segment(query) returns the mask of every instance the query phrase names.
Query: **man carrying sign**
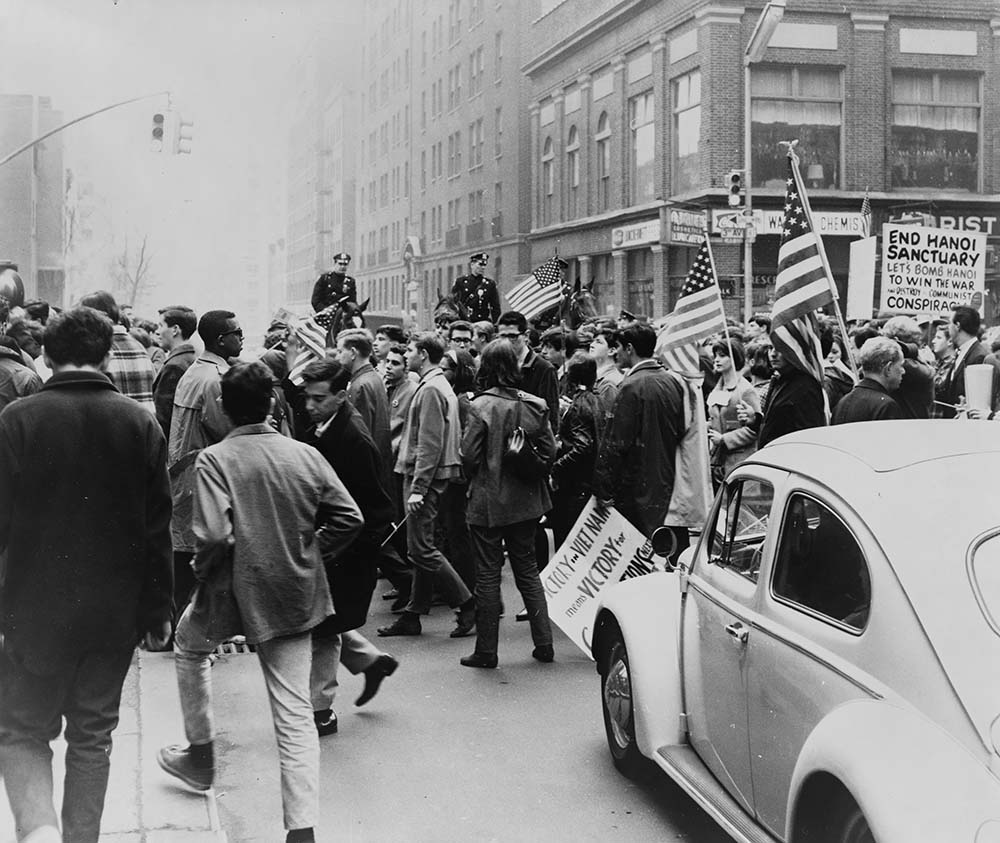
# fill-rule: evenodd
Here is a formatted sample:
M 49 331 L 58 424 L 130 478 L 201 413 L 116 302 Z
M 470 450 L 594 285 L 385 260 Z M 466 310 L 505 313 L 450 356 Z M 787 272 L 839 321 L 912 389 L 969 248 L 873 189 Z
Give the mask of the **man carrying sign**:
M 619 332 L 617 343 L 617 365 L 626 372 L 613 405 L 610 423 L 601 445 L 595 470 L 595 495 L 602 504 L 615 506 L 627 519 L 647 536 L 664 523 L 674 486 L 676 449 L 684 433 L 684 400 L 681 385 L 653 359 L 656 335 L 652 327 L 641 323 L 633 323 Z

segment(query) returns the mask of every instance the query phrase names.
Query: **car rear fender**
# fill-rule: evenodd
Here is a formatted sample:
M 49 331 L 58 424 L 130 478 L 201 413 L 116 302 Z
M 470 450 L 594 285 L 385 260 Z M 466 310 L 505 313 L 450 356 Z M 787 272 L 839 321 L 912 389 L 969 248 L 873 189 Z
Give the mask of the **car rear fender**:
M 957 843 L 975 840 L 976 831 L 985 820 L 1000 818 L 1000 782 L 989 771 L 984 761 L 918 712 L 892 702 L 870 699 L 847 702 L 827 715 L 810 734 L 798 758 L 789 790 L 786 836 L 792 843 L 811 838 L 803 830 L 813 818 L 824 824 L 833 818 L 814 815 L 823 811 L 804 810 L 802 806 L 825 804 L 815 789 L 840 783 L 862 810 L 875 837 L 881 843 Z
M 644 755 L 651 756 L 660 746 L 677 744 L 684 740 L 685 732 L 681 725 L 682 699 L 679 663 L 679 640 L 681 595 L 677 573 L 659 571 L 622 581 L 607 591 L 598 609 L 592 641 L 592 652 L 600 672 L 616 626 L 621 632 L 629 658 L 637 746 Z

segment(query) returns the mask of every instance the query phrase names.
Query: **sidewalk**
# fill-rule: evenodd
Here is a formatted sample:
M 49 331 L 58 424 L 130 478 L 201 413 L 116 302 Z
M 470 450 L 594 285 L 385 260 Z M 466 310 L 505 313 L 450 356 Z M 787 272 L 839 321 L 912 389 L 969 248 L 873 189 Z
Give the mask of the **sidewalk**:
M 137 652 L 123 689 L 120 723 L 115 732 L 109 783 L 102 824 L 101 843 L 226 843 L 227 837 L 220 827 L 215 792 L 211 791 L 202 796 L 171 779 L 158 766 L 155 753 L 163 745 L 185 742 L 174 670 L 172 653 Z M 5 793 L 0 796 L 0 843 L 12 843 L 15 839 L 14 825 Z M 65 744 L 61 737 L 53 745 L 57 813 L 61 802 Z

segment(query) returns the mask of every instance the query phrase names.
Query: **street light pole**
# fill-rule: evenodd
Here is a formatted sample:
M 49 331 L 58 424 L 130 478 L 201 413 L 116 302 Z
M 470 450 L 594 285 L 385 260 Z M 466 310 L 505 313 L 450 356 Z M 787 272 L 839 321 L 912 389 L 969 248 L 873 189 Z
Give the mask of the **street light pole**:
M 751 65 L 762 58 L 769 42 L 784 14 L 786 0 L 770 0 L 761 12 L 745 51 L 743 79 L 744 85 L 744 134 L 743 143 L 744 149 L 745 221 L 747 225 L 752 225 L 753 218 L 752 185 L 752 166 Z M 749 239 L 746 224 L 743 228 L 744 236 L 744 322 L 748 321 L 752 314 L 753 306 L 753 241 Z

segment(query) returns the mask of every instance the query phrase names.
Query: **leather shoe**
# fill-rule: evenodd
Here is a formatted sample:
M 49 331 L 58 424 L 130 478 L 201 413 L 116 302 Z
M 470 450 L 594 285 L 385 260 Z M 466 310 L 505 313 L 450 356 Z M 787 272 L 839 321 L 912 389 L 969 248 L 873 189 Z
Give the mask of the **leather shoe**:
M 365 680 L 365 687 L 355 703 L 356 706 L 362 706 L 372 699 L 377 693 L 383 680 L 394 673 L 400 663 L 390 655 L 384 654 L 377 657 L 374 663 L 364 670 Z
M 377 628 L 377 634 L 382 637 L 403 636 L 419 636 L 422 632 L 420 621 L 418 616 L 410 613 L 404 613 L 390 625 Z
M 534 648 L 532 652 L 532 657 L 540 662 L 547 663 L 553 662 L 554 658 L 554 650 L 552 645 L 539 645 Z
M 475 652 L 471 655 L 460 659 L 460 664 L 469 667 L 489 669 L 495 669 L 498 665 L 498 656 L 495 654 L 486 654 Z
M 410 599 L 409 595 L 400 595 L 395 598 L 390 606 L 390 611 L 393 613 L 399 613 L 403 612 L 408 604 Z
M 314 711 L 314 721 L 320 737 L 338 733 L 338 721 L 336 713 L 330 709 L 319 711 Z
M 469 636 L 474 630 L 476 625 L 476 608 L 474 600 L 470 599 L 465 605 L 456 612 L 456 627 L 450 634 L 450 638 L 457 638 Z
M 162 769 L 195 790 L 201 792 L 210 790 L 213 784 L 214 776 L 214 766 L 197 766 L 193 758 L 190 746 L 186 747 L 178 745 L 161 748 L 157 755 L 157 762 Z
M 394 588 L 382 594 L 382 600 L 394 600 L 401 596 L 398 590 Z
M 515 620 L 518 622 L 524 622 L 529 620 L 529 615 L 526 607 L 518 612 L 515 616 Z

